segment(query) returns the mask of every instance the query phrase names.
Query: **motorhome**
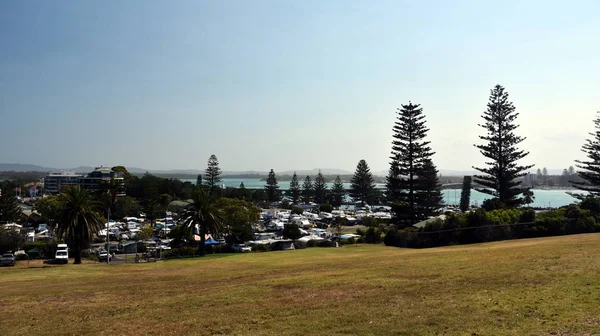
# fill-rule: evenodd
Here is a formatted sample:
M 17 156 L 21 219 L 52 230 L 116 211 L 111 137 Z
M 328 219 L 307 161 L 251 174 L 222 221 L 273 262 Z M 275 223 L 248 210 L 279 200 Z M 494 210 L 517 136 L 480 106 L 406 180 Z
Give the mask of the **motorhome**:
M 58 244 L 57 246 L 57 250 L 55 254 L 55 258 L 57 262 L 64 263 L 68 263 L 69 256 L 68 252 L 68 248 L 67 244 Z

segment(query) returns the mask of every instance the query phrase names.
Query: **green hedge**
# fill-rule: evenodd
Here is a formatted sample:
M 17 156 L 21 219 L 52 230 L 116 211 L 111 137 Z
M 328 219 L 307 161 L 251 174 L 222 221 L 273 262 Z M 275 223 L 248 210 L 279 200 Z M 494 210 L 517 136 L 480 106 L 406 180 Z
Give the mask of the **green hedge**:
M 461 244 L 466 244 L 522 238 L 539 237 L 594 232 L 600 232 L 600 214 L 595 214 L 590 210 L 582 209 L 575 204 L 558 209 L 549 211 L 536 215 L 533 210 L 513 209 L 506 209 L 487 211 L 482 209 L 464 214 L 448 214 L 445 220 L 435 221 L 420 229 L 410 227 L 402 230 L 390 229 L 385 236 L 384 243 L 389 246 L 421 248 Z

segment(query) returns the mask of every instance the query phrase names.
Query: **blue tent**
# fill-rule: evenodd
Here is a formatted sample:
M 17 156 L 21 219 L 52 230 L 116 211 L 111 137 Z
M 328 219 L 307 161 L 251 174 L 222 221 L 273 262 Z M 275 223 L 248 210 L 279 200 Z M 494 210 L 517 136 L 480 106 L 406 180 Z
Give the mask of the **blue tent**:
M 211 237 L 210 236 L 207 240 L 206 238 L 205 245 L 217 245 L 221 243 L 215 240 Z

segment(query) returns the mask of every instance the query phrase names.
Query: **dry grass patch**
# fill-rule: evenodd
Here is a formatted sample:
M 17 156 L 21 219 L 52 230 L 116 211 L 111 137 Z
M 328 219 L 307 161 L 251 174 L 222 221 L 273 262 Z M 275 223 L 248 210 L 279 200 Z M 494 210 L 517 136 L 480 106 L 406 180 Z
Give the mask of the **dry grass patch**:
M 113 265 L 96 264 L 70 265 L 47 268 L 30 268 L 0 269 L 2 288 L 0 292 L 0 335 L 44 335 L 61 334 L 84 335 L 295 335 L 318 334 L 341 335 L 592 335 L 600 333 L 600 234 L 498 242 L 485 244 L 414 250 L 365 245 L 237 255 L 141 264 Z

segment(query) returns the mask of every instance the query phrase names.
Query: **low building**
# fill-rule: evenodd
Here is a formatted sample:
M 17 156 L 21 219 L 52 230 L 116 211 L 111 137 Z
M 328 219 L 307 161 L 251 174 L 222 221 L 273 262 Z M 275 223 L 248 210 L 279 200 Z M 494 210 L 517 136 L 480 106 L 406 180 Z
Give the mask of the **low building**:
M 49 193 L 53 194 L 57 194 L 61 191 L 64 186 L 68 186 L 79 185 L 79 182 L 83 175 L 70 172 L 56 172 L 52 173 L 48 173 L 44 179 L 44 189 Z

